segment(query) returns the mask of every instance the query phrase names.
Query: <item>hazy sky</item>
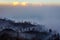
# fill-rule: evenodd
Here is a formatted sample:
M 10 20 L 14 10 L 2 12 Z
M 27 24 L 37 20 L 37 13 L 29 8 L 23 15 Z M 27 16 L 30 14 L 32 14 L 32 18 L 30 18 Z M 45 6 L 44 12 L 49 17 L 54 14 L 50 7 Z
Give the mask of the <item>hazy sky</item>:
M 37 2 L 48 3 L 52 3 L 50 2 L 56 3 L 60 3 L 60 0 L 0 0 L 0 2 L 16 2 L 14 1 L 23 2 L 31 2 L 29 3 Z

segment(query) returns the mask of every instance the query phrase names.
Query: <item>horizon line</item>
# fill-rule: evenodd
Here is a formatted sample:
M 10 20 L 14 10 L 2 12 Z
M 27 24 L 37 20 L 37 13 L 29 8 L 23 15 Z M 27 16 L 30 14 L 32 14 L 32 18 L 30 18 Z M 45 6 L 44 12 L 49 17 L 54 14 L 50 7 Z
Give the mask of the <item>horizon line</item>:
M 26 6 L 30 5 L 31 6 L 48 6 L 48 5 L 50 6 L 53 5 L 51 6 L 55 5 L 60 6 L 60 3 L 39 3 L 35 2 L 37 3 L 33 3 L 23 2 L 9 2 L 11 3 L 5 2 L 0 2 L 0 5 L 9 5 L 16 6 L 21 5 L 22 6 Z

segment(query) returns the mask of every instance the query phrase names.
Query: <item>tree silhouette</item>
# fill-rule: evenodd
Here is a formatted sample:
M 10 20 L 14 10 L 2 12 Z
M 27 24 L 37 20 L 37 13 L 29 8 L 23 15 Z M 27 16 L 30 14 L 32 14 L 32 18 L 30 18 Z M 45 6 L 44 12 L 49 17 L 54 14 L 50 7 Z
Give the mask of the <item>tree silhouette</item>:
M 49 29 L 50 34 L 52 31 L 52 29 Z

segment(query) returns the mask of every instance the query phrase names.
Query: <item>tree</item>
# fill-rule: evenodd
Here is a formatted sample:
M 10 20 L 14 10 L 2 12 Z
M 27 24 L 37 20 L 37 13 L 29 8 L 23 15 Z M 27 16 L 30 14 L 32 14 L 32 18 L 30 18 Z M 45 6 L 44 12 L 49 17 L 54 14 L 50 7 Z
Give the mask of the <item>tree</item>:
M 50 34 L 52 31 L 52 29 L 49 29 Z

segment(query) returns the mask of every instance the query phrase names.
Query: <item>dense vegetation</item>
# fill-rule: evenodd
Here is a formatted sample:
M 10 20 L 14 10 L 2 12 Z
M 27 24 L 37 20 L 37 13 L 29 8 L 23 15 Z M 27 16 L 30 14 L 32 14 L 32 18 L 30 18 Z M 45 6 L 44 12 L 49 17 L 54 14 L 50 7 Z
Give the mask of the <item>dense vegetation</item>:
M 6 29 L 2 31 L 0 31 L 1 36 L 0 34 L 0 40 L 60 40 L 60 34 L 58 33 L 54 33 L 52 29 L 49 29 L 48 33 L 47 31 L 43 31 L 42 33 L 42 31 L 40 32 L 35 30 L 34 32 L 34 29 L 30 31 L 26 31 L 22 33 L 29 34 L 28 36 L 31 35 L 35 35 L 35 37 L 33 37 L 30 39 L 22 37 L 18 37 L 19 35 L 17 31 L 17 36 L 15 37 L 12 36 L 8 33 L 16 32 L 14 30 L 10 29 Z M 22 26 L 23 28 L 25 27 L 29 27 L 38 26 L 29 22 L 24 21 L 26 22 L 17 22 L 5 19 L 0 19 L 0 23 L 1 25 L 3 21 L 4 24 L 4 22 L 8 22 L 10 24 L 14 26 Z M 41 27 L 41 26 L 40 25 L 40 27 Z M 2 33 L 2 34 L 1 35 L 1 33 Z

